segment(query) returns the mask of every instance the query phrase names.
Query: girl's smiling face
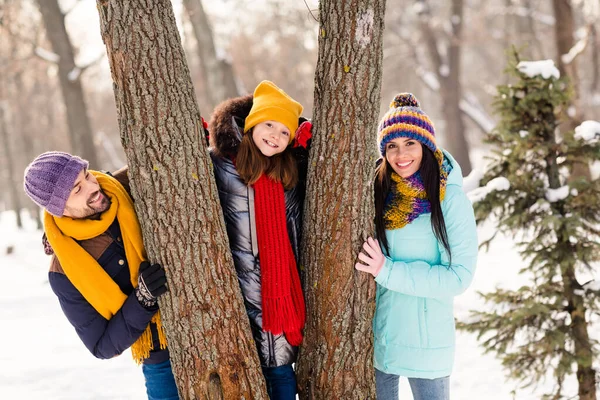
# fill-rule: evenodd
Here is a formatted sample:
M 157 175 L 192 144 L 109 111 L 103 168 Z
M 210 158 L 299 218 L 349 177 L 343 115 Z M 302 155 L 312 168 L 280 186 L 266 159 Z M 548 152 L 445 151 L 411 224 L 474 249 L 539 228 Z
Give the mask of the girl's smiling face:
M 392 140 L 386 144 L 385 153 L 385 158 L 394 171 L 402 178 L 407 178 L 411 176 L 419 170 L 423 156 L 423 152 L 422 145 L 415 139 L 401 137 Z
M 262 154 L 267 157 L 271 157 L 284 151 L 288 145 L 291 133 L 289 129 L 283 124 L 276 121 L 268 120 L 258 124 L 253 128 L 252 139 Z

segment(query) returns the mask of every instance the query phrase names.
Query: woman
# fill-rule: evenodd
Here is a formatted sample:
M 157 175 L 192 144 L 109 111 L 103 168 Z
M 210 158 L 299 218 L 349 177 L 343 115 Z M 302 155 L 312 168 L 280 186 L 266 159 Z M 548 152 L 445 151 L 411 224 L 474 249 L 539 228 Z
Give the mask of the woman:
M 407 377 L 415 400 L 449 400 L 449 378 L 454 360 L 455 330 L 452 300 L 469 286 L 475 270 L 478 246 L 474 216 L 471 204 L 462 190 L 462 174 L 459 166 L 450 154 L 437 147 L 433 125 L 412 94 L 404 93 L 396 96 L 378 128 L 378 143 L 382 158 L 377 168 L 375 186 L 376 230 L 378 241 L 369 237 L 363 246 L 364 252 L 359 253 L 356 269 L 373 275 L 377 284 L 376 310 L 374 320 L 376 390 L 378 399 L 398 399 L 398 382 L 400 376 Z

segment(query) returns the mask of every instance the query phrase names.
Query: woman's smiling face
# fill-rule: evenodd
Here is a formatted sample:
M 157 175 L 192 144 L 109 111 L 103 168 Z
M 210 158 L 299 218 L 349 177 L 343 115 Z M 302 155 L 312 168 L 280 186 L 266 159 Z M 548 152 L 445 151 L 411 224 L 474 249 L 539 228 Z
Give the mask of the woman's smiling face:
M 407 178 L 411 176 L 419 170 L 423 156 L 423 151 L 421 143 L 414 139 L 401 137 L 392 140 L 386 144 L 385 153 L 386 159 L 394 171 L 402 178 Z

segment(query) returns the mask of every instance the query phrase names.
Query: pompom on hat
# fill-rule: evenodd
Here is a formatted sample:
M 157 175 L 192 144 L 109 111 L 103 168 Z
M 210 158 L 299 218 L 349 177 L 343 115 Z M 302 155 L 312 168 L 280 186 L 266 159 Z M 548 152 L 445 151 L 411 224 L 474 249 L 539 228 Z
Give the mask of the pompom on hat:
M 62 217 L 64 212 L 65 206 L 75 182 L 80 172 L 88 167 L 88 162 L 76 156 L 62 152 L 47 152 L 40 155 L 33 161 L 27 167 L 24 174 L 24 189 L 27 195 L 39 206 L 46 209 L 47 212 L 58 217 Z
M 387 144 L 392 140 L 400 137 L 413 139 L 418 141 L 423 145 L 427 147 L 437 156 L 442 151 L 437 148 L 434 126 L 430 119 L 420 108 L 420 104 L 414 95 L 410 93 L 401 93 L 396 95 L 390 104 L 390 108 L 383 117 L 378 128 L 378 143 L 380 154 L 385 157 L 385 149 Z
M 245 133 L 258 124 L 262 122 L 270 120 L 279 122 L 285 125 L 290 131 L 290 137 L 289 142 L 291 143 L 294 138 L 295 132 L 298 128 L 299 118 L 303 110 L 302 105 L 293 99 L 273 83 L 265 80 L 261 82 L 255 89 L 253 97 L 253 105 L 245 121 L 244 132 Z

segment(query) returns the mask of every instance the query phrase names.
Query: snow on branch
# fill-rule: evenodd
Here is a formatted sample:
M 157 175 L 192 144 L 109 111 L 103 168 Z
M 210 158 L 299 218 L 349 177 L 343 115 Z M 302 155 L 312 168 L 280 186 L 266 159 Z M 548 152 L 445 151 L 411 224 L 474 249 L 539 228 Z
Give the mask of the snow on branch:
M 520 72 L 532 78 L 540 74 L 544 79 L 548 79 L 551 77 L 558 79 L 560 76 L 560 72 L 556 67 L 553 60 L 549 59 L 548 60 L 536 61 L 522 61 L 518 63 L 517 68 Z
M 60 60 L 60 56 L 53 52 L 47 50 L 40 47 L 36 47 L 34 51 L 37 56 L 45 60 L 46 61 L 54 63 L 58 63 Z
M 580 125 L 575 128 L 574 138 L 580 140 L 585 141 L 591 144 L 596 143 L 600 141 L 600 122 L 591 120 L 587 120 Z
M 561 56 L 561 59 L 564 64 L 569 64 L 580 54 L 584 51 L 587 45 L 589 35 L 590 31 L 589 26 L 585 31 L 584 35 L 575 44 L 569 51 L 568 53 Z
M 553 189 L 550 188 L 546 189 L 545 196 L 546 200 L 551 203 L 559 201 L 566 199 L 569 195 L 569 187 L 570 186 L 566 185 L 559 188 Z
M 489 181 L 486 186 L 477 188 L 467 193 L 467 196 L 472 203 L 478 202 L 482 200 L 489 194 L 495 191 L 502 191 L 510 189 L 510 183 L 507 178 L 502 177 L 498 177 Z
M 76 81 L 79 77 L 81 75 L 82 69 L 78 67 L 74 67 L 68 74 L 67 77 L 70 82 Z

